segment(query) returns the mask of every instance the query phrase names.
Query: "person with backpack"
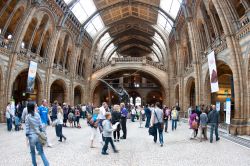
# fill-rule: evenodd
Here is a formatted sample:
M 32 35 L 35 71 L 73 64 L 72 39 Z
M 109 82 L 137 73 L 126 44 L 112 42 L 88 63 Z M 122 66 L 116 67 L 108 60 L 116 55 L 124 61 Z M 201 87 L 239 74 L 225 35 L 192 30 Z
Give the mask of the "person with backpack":
M 152 111 L 151 120 L 151 126 L 153 126 L 155 131 L 154 134 L 154 141 L 156 144 L 157 140 L 157 130 L 159 134 L 159 140 L 161 148 L 163 145 L 163 112 L 161 108 L 160 110 L 160 104 L 161 103 L 157 102 L 154 111 Z
M 176 108 L 175 106 L 171 112 L 172 122 L 172 131 L 176 130 L 177 128 L 178 114 L 178 110 L 177 112 Z
M 190 139 L 194 139 L 197 135 L 196 136 L 196 131 L 198 128 L 198 121 L 197 123 L 198 119 L 198 115 L 197 115 L 195 110 L 192 110 L 191 114 L 189 118 L 189 122 L 190 128 L 192 131 L 191 130 L 191 135 Z
M 43 125 L 39 114 L 35 112 L 35 104 L 31 102 L 27 105 L 28 114 L 25 122 L 26 130 L 26 136 L 28 139 L 29 140 L 30 152 L 32 160 L 32 164 L 35 166 L 37 165 L 36 158 L 36 154 L 35 149 L 37 150 L 39 155 L 40 155 L 42 160 L 44 164 L 44 166 L 49 166 L 49 163 L 44 153 L 42 144 L 41 143 L 39 140 L 38 135 L 37 133 L 40 131 L 44 131 Z
M 216 109 L 216 106 L 214 105 L 212 105 L 212 111 L 209 112 L 208 117 L 208 124 L 212 125 L 211 126 L 210 133 L 210 143 L 214 142 L 213 141 L 213 133 L 215 130 L 216 141 L 219 141 L 220 139 L 218 133 L 218 128 L 219 118 L 219 114 Z

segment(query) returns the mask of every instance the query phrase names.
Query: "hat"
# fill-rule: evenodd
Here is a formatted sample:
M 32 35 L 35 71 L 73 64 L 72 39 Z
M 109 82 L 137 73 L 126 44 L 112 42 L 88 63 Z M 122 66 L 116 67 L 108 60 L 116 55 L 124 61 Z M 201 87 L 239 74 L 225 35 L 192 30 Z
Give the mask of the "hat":
M 63 103 L 63 105 L 66 105 L 66 103 Z

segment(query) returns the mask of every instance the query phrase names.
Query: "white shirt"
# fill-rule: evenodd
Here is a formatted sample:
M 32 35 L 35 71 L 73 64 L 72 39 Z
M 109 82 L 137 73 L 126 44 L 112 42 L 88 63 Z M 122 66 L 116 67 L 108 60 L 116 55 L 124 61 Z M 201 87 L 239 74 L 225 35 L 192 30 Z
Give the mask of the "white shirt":
M 63 117 L 62 113 L 58 112 L 57 115 L 57 124 L 63 124 Z
M 98 116 L 98 119 L 107 119 L 105 117 L 106 111 L 104 107 L 102 107 L 104 106 L 100 107 L 100 112 Z
M 22 115 L 22 120 L 25 121 L 27 117 L 28 113 L 27 108 L 26 106 L 23 110 Z
M 82 106 L 82 111 L 85 112 L 86 110 L 86 106 Z
M 132 114 L 135 115 L 136 113 L 135 108 L 132 109 Z

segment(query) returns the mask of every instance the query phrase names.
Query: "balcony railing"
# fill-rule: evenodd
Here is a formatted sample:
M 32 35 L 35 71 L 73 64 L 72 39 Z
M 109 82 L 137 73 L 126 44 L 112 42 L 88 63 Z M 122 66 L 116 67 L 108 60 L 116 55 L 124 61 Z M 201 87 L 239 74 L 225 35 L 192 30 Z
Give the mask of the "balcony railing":
M 241 18 L 240 18 L 239 22 L 240 24 L 240 28 L 238 32 L 237 33 L 237 38 L 240 39 L 247 35 L 249 33 L 250 29 L 250 20 L 247 15 L 245 15 Z
M 154 62 L 146 59 L 146 57 L 125 57 L 123 58 L 113 58 L 111 61 L 103 63 L 98 64 L 93 70 L 93 72 L 95 72 L 102 69 L 103 68 L 107 67 L 105 66 L 113 65 L 121 63 L 131 63 L 131 62 L 144 64 L 147 65 L 147 64 L 155 67 L 161 70 L 166 71 L 167 71 L 167 69 L 164 65 L 157 62 Z

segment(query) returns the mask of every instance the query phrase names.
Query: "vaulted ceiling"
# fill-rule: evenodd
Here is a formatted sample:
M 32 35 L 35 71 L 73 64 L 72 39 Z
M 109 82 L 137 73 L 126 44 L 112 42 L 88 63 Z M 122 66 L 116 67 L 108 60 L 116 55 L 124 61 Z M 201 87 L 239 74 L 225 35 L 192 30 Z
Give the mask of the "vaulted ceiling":
M 76 7 L 74 8 L 75 4 L 79 3 L 88 17 L 88 19 L 82 18 L 78 20 L 82 20 L 83 26 L 86 26 L 87 31 L 91 34 L 95 41 L 96 34 L 101 31 L 100 24 L 96 22 L 98 21 L 102 21 L 102 27 L 108 27 L 108 36 L 113 40 L 108 44 L 104 45 L 108 47 L 115 47 L 118 49 L 111 49 L 105 48 L 105 51 L 115 50 L 118 55 L 127 56 L 144 56 L 148 54 L 157 54 L 161 53 L 162 47 L 167 48 L 163 45 L 159 44 L 165 42 L 159 42 L 157 45 L 153 39 L 157 32 L 158 37 L 159 33 L 152 27 L 157 24 L 161 25 L 161 28 L 165 34 L 169 34 L 171 29 L 179 7 L 181 0 L 65 0 L 65 2 L 71 5 L 73 11 L 75 15 L 78 15 Z M 88 10 L 89 10 L 87 5 L 91 3 L 95 4 L 95 13 L 88 14 Z M 155 55 L 160 62 L 162 59 L 160 55 Z M 110 60 L 111 55 L 107 53 L 106 59 Z M 95 17 L 98 17 L 99 20 L 95 21 Z M 93 33 L 94 29 L 97 32 Z M 159 47 L 157 48 L 151 48 L 153 47 Z M 89 24 L 88 27 L 85 25 Z M 157 40 L 162 40 L 158 38 Z

